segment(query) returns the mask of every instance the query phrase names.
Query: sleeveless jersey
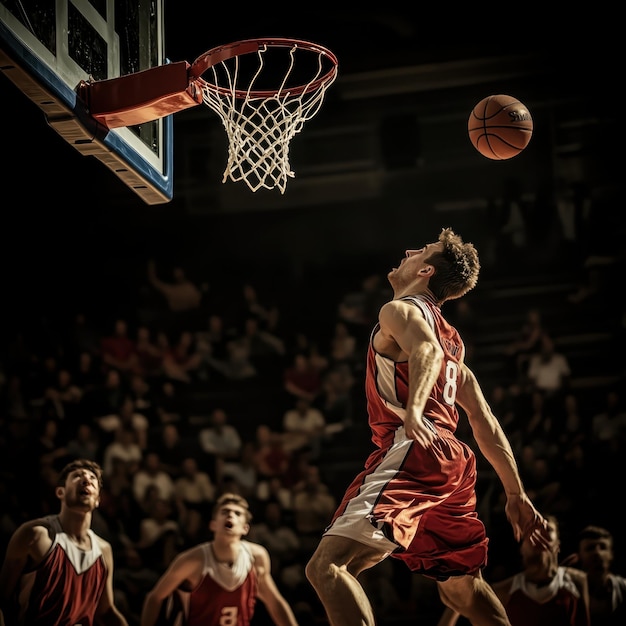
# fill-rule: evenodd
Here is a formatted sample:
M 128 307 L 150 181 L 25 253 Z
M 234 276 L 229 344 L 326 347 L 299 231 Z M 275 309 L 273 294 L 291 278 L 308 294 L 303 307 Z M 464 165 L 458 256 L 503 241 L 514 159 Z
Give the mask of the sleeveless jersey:
M 539 587 L 526 580 L 523 573 L 517 574 L 512 581 L 509 599 L 505 607 L 508 616 L 512 626 L 526 626 L 530 624 L 534 626 L 589 626 L 589 620 L 583 605 L 577 588 L 564 567 L 559 567 L 556 575 L 549 584 Z
M 30 626 L 93 626 L 95 610 L 104 591 L 108 573 L 97 536 L 92 530 L 88 531 L 91 541 L 91 550 L 87 551 L 82 550 L 73 543 L 62 529 L 58 516 L 43 517 L 43 525 L 50 528 L 54 536 L 52 546 L 40 564 L 33 570 L 23 574 L 17 587 L 17 600 L 19 608 L 19 624 Z
M 379 328 L 378 324 L 373 330 L 367 356 L 366 383 L 366 397 L 368 405 L 368 418 L 374 444 L 379 448 L 386 448 L 391 445 L 399 427 L 403 427 L 403 422 L 398 415 L 404 412 L 408 391 L 408 362 L 395 362 L 377 353 L 373 348 L 372 340 Z M 435 333 L 444 352 L 444 357 L 440 372 L 424 410 L 424 416 L 433 423 L 454 432 L 458 423 L 458 412 L 455 405 L 456 389 L 459 371 L 459 365 L 464 355 L 464 345 L 458 332 L 443 317 L 439 308 L 424 298 L 410 297 L 402 299 L 414 303 L 421 311 L 429 325 Z
M 436 305 L 419 295 L 403 298 L 418 307 L 438 339 L 444 354 L 440 372 L 425 406 L 424 420 L 438 435 L 436 442 L 426 451 L 405 435 L 403 419 L 408 395 L 408 362 L 396 362 L 376 352 L 373 346 L 373 338 L 379 329 L 378 324 L 372 332 L 367 353 L 365 386 L 369 424 L 375 448 L 366 461 L 363 471 L 351 482 L 325 534 L 348 537 L 377 548 L 405 561 L 411 570 L 441 580 L 453 575 L 472 573 L 485 566 L 487 559 L 487 539 L 485 529 L 476 512 L 476 458 L 471 448 L 454 436 L 459 417 L 455 402 L 461 362 L 464 356 L 464 346 L 459 334 L 444 318 Z
M 258 583 L 252 554 L 248 542 L 242 540 L 240 552 L 232 566 L 216 561 L 210 542 L 203 545 L 205 564 L 203 570 L 203 578 L 197 587 L 190 592 L 180 592 L 186 618 L 185 626 L 249 626 L 253 617 L 257 595 Z

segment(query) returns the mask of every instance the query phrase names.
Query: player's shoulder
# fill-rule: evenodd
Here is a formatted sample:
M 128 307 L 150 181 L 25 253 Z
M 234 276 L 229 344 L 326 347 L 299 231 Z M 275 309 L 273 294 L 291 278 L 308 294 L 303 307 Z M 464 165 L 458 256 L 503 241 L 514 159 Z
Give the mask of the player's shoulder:
M 95 531 L 91 531 L 93 536 L 98 543 L 103 553 L 112 553 L 112 546 L 110 542 L 102 536 L 98 535 Z
M 19 525 L 15 532 L 15 534 L 35 536 L 41 534 L 53 535 L 56 528 L 54 516 L 45 516 L 25 521 Z
M 587 584 L 587 574 L 582 570 L 574 567 L 564 566 L 563 568 L 565 573 L 572 581 L 579 588 Z
M 205 562 L 205 558 L 211 542 L 202 542 L 186 549 L 177 554 L 174 559 L 177 562 L 197 562 L 202 564 Z
M 262 545 L 258 543 L 246 540 L 242 540 L 242 547 L 250 552 L 253 558 L 258 559 L 269 559 L 269 553 L 267 549 Z
M 491 583 L 492 588 L 500 600 L 505 604 L 510 596 L 513 585 L 515 578 L 519 575 L 514 575 L 495 582 Z

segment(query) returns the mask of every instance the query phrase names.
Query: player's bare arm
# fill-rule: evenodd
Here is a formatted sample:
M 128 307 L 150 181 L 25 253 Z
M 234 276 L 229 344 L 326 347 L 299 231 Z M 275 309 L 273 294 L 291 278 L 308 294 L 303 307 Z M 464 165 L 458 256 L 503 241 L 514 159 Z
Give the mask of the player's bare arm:
M 8 600 L 13 592 L 25 568 L 35 566 L 41 561 L 52 545 L 52 540 L 48 528 L 44 526 L 42 520 L 32 520 L 21 525 L 12 536 L 7 547 L 3 564 L 0 574 L 0 606 L 4 605 Z
M 473 372 L 463 363 L 457 393 L 457 401 L 466 413 L 471 426 L 473 435 L 482 453 L 495 470 L 504 488 L 507 498 L 505 510 L 507 517 L 513 528 L 514 536 L 517 541 L 521 541 L 524 537 L 529 537 L 534 545 L 549 548 L 550 540 L 547 522 L 537 511 L 525 492 L 510 443 L 497 419 L 491 409 Z
M 254 558 L 254 565 L 257 576 L 258 584 L 258 597 L 264 604 L 267 609 L 269 614 L 276 626 L 297 626 L 297 622 L 292 610 L 280 592 L 271 574 L 271 560 L 268 551 L 262 546 L 258 544 L 250 544 L 250 548 Z
M 436 436 L 431 429 L 426 426 L 422 418 L 425 405 L 439 374 L 443 357 L 443 352 L 436 337 L 424 318 L 420 310 L 414 305 L 405 301 L 393 300 L 383 306 L 379 313 L 380 330 L 374 338 L 374 347 L 376 351 L 396 361 L 409 361 L 409 388 L 404 426 L 407 437 L 418 441 L 425 446 L 430 444 Z
M 577 588 L 586 611 L 589 612 L 590 602 L 588 579 L 587 573 L 577 568 L 567 567 L 566 570 Z
M 105 588 L 98 605 L 95 616 L 96 624 L 106 626 L 128 626 L 128 622 L 116 607 L 114 602 L 113 575 L 114 562 L 112 548 L 109 542 L 99 537 L 99 541 L 107 568 L 107 579 Z
M 190 590 L 198 585 L 201 578 L 203 560 L 201 547 L 195 547 L 186 552 L 180 553 L 174 559 L 151 590 L 146 596 L 142 610 L 140 626 L 153 626 L 156 622 L 162 602 L 184 583 Z

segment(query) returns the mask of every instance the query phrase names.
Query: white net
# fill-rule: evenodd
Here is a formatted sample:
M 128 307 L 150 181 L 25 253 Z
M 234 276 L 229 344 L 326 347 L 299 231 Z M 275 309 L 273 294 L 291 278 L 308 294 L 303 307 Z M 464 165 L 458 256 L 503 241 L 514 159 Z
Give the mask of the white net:
M 336 59 L 329 59 L 324 48 L 314 47 L 302 47 L 295 42 L 281 53 L 286 59 L 286 70 L 279 69 L 279 64 L 269 63 L 266 57 L 270 48 L 273 55 L 286 46 L 261 45 L 256 52 L 256 62 L 254 68 L 245 67 L 244 58 L 254 55 L 237 55 L 214 64 L 207 71 L 213 78 L 198 81 L 202 89 L 204 103 L 221 117 L 228 138 L 228 159 L 222 180 L 244 181 L 254 193 L 261 188 L 271 189 L 278 188 L 284 194 L 288 178 L 296 176 L 290 167 L 289 156 L 290 142 L 302 129 L 303 125 L 319 111 L 327 89 L 335 80 L 337 73 Z M 302 70 L 309 75 L 302 83 Z M 263 82 L 274 85 L 272 89 L 265 88 Z M 280 78 L 276 80 L 276 72 L 282 72 Z

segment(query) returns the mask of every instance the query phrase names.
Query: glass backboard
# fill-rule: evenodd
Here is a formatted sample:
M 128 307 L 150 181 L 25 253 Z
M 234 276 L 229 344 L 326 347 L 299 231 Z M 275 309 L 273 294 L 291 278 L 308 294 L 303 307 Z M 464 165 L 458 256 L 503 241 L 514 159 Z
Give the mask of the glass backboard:
M 109 129 L 98 123 L 91 117 L 77 90 L 81 81 L 98 81 L 122 76 L 165 64 L 164 47 L 164 0 L 150 0 L 139 2 L 118 0 L 0 0 L 0 70 L 42 110 L 49 125 L 82 154 L 96 157 L 148 204 L 166 203 L 172 198 L 173 122 L 171 115 L 135 126 Z

